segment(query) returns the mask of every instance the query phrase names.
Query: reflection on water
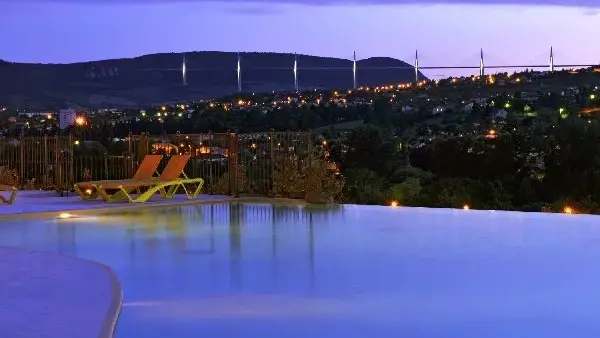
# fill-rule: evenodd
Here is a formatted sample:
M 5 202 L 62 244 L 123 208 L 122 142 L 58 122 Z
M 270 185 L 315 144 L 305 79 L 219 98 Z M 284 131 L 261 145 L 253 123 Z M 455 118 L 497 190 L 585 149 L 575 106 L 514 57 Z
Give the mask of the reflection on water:
M 229 266 L 229 283 L 231 290 L 241 291 L 243 287 L 245 259 L 254 260 L 258 257 L 262 260 L 269 257 L 272 283 L 277 285 L 281 261 L 278 253 L 288 247 L 303 247 L 306 257 L 303 263 L 308 270 L 310 285 L 314 285 L 314 241 L 314 221 L 320 222 L 325 227 L 328 219 L 335 217 L 339 220 L 344 208 L 337 206 L 302 206 L 233 203 L 190 206 L 177 206 L 161 208 L 129 210 L 107 213 L 103 215 L 68 219 L 61 219 L 10 225 L 3 228 L 0 244 L 80 256 L 103 261 L 110 264 L 114 261 L 119 265 L 132 271 L 143 269 L 146 261 L 176 264 L 187 264 L 195 260 L 208 263 L 213 270 L 223 268 L 221 263 L 224 258 Z M 105 255 L 110 250 L 109 263 Z
M 600 322 L 596 321 L 600 308 L 600 227 L 597 218 L 557 215 L 515 214 L 358 206 L 326 207 L 232 203 L 119 211 L 92 217 L 39 221 L 22 221 L 0 225 L 0 245 L 71 254 L 105 263 L 114 269 L 124 287 L 125 305 L 117 330 L 117 337 L 253 337 L 322 338 L 473 337 L 483 338 L 528 337 L 592 337 L 600 334 Z
M 117 336 L 126 337 L 139 330 L 140 321 L 162 318 L 162 325 L 166 325 L 164 321 L 207 318 L 253 318 L 297 316 L 323 316 L 345 313 L 349 314 L 347 304 L 333 299 L 319 299 L 307 300 L 300 296 L 285 295 L 299 287 L 308 293 L 314 286 L 315 221 L 321 221 L 321 226 L 325 228 L 329 218 L 340 217 L 344 209 L 340 207 L 314 207 L 281 205 L 232 203 L 128 210 L 87 217 L 41 221 L 27 221 L 3 225 L 0 229 L 0 245 L 4 245 L 74 255 L 103 262 L 113 268 L 124 286 L 125 306 Z M 294 257 L 292 262 L 286 260 L 290 257 Z
M 127 308 L 135 308 L 149 317 L 159 318 L 186 318 L 203 319 L 262 318 L 296 318 L 300 317 L 309 318 L 360 316 L 365 306 L 376 305 L 361 301 L 361 312 L 356 309 L 353 300 L 347 299 L 308 298 L 304 297 L 265 295 L 262 295 L 248 295 L 217 297 L 207 297 L 201 300 L 187 299 L 160 301 L 125 302 L 123 306 Z M 254 305 L 251 307 L 241 307 L 239 303 L 248 303 Z

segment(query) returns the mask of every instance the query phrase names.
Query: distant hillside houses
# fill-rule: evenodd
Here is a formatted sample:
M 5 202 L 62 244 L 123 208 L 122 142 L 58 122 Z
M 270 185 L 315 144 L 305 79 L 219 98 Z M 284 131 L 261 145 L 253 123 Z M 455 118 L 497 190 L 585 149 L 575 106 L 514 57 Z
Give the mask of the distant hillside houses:
M 534 103 L 538 101 L 539 99 L 539 94 L 536 92 L 522 92 L 521 95 L 521 99 L 529 103 Z
M 446 107 L 444 106 L 440 105 L 433 108 L 432 113 L 434 115 L 438 115 L 444 113 L 446 111 Z

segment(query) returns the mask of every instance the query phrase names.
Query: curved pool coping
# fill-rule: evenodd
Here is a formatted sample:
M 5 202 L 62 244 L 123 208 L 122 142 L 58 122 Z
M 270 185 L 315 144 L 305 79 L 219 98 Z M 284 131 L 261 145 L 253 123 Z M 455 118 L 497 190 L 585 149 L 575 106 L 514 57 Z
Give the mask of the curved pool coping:
M 73 287 L 86 281 L 77 279 L 81 270 L 97 270 L 93 273 L 106 275 L 108 283 L 106 292 L 110 294 L 107 308 L 103 309 L 104 305 L 96 309 L 86 308 L 92 312 L 105 312 L 103 318 L 92 318 L 98 314 L 83 316 L 93 322 L 98 322 L 99 332 L 91 332 L 85 336 L 104 338 L 109 338 L 113 337 L 121 310 L 123 299 L 123 289 L 114 271 L 108 265 L 74 256 L 8 247 L 0 247 L 0 253 L 3 253 L 10 268 L 3 272 L 7 279 L 4 285 L 0 284 L 0 293 L 10 294 L 13 302 L 21 302 L 26 304 L 19 314 L 18 308 L 15 315 L 26 317 L 27 322 L 40 323 L 48 320 L 45 310 L 54 304 L 62 297 L 60 304 L 56 306 L 56 312 L 69 301 L 62 295 L 54 295 L 59 299 L 45 299 L 46 303 L 42 302 L 34 305 L 41 307 L 36 309 L 28 303 L 35 295 L 30 294 L 40 290 L 32 290 L 28 288 L 28 283 L 35 284 L 42 282 L 46 283 L 51 282 L 64 284 L 65 280 L 73 281 L 68 285 Z M 51 270 L 41 272 L 32 279 L 32 275 L 23 265 L 11 264 L 11 260 L 20 263 L 31 261 L 38 263 L 47 263 L 58 260 L 62 261 L 60 268 L 73 269 L 69 271 L 73 276 Z M 23 326 L 18 324 L 14 327 L 7 329 L 6 336 L 20 336 L 27 337 L 21 330 Z M 63 337 L 65 333 L 56 328 L 55 332 L 49 333 L 50 336 Z M 76 306 L 75 302 L 71 301 L 71 312 Z M 60 327 L 64 323 L 56 323 Z M 16 329 L 20 332 L 10 332 Z M 48 294 L 52 294 L 52 290 L 49 290 Z M 68 327 L 73 328 L 69 323 Z M 36 329 L 27 329 L 31 331 Z
M 100 333 L 98 338 L 112 338 L 114 335 L 121 311 L 123 302 L 123 288 L 115 272 L 109 266 L 99 262 L 90 260 L 87 260 L 88 263 L 95 264 L 105 270 L 109 276 L 112 292 L 112 298 Z
M 121 311 L 123 300 L 123 289 L 115 272 L 109 266 L 99 262 L 82 258 L 78 256 L 53 253 L 41 251 L 21 249 L 12 247 L 6 247 L 0 246 L 0 252 L 5 251 L 11 251 L 20 255 L 29 256 L 34 256 L 36 255 L 60 257 L 66 259 L 80 262 L 85 262 L 86 265 L 92 265 L 103 270 L 108 276 L 111 292 L 111 297 L 106 314 L 97 337 L 102 338 L 110 338 L 114 336 Z M 94 208 L 87 208 L 67 210 L 61 210 L 60 213 L 72 213 L 76 215 L 88 215 L 135 208 L 145 208 L 207 204 L 237 202 L 252 202 L 259 203 L 278 202 L 300 204 L 306 204 L 305 200 L 297 200 L 281 198 L 247 197 L 233 198 L 229 197 L 206 200 L 180 201 L 172 203 L 134 204 L 116 205 L 107 205 L 106 207 Z M 40 219 L 56 217 L 59 211 L 42 211 L 40 212 L 32 212 L 8 214 L 4 214 L 0 215 L 0 223 L 13 220 L 32 219 Z M 0 284 L 0 290 L 7 287 Z

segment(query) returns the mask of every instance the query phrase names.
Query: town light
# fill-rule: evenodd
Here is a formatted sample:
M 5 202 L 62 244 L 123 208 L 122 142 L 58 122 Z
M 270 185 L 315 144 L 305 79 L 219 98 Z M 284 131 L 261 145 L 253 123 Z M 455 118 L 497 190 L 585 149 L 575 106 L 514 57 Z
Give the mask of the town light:
M 564 206 L 563 212 L 566 214 L 573 214 L 574 212 L 574 211 L 571 207 L 567 206 L 565 208 Z
M 595 94 L 591 94 L 590 97 L 591 100 L 594 100 L 596 98 Z
M 81 126 L 86 124 L 86 121 L 84 117 L 80 116 L 75 119 L 75 121 L 76 125 Z
M 391 200 L 390 206 L 393 207 L 398 207 L 399 205 L 398 201 L 394 201 L 396 200 L 392 201 Z
M 464 210 L 469 210 L 470 208 L 471 207 L 467 204 L 463 205 L 463 207 Z

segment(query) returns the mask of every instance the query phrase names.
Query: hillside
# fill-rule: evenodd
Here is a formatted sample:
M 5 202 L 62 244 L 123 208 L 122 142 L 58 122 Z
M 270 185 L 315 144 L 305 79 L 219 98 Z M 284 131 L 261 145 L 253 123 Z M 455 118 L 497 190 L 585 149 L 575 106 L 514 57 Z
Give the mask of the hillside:
M 155 54 L 126 59 L 117 59 L 69 64 L 33 64 L 0 62 L 0 105 L 22 108 L 58 108 L 66 106 L 101 107 L 137 106 L 204 99 L 231 94 L 237 90 L 237 54 L 225 52 L 186 52 L 187 86 L 183 86 L 181 73 L 182 53 Z M 248 92 L 293 91 L 293 54 L 267 53 L 242 53 L 242 76 L 243 90 Z M 298 55 L 298 77 L 300 90 L 348 88 L 352 87 L 352 60 Z M 360 66 L 380 67 L 409 66 L 404 62 L 389 58 L 371 58 L 357 62 L 357 77 L 360 85 L 375 85 L 414 80 L 413 69 L 382 69 L 360 70 Z M 318 70 L 305 68 L 343 68 L 339 69 Z

